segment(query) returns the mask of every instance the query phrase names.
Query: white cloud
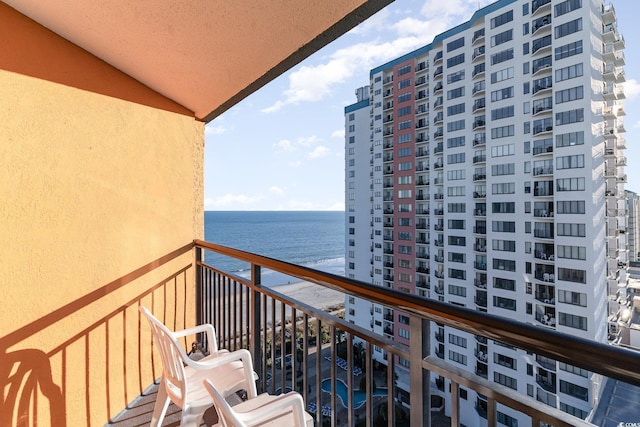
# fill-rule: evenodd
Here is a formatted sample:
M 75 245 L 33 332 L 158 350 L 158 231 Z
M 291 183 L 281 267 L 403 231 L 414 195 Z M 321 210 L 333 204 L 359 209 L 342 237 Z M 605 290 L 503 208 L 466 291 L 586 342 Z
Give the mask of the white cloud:
M 331 210 L 344 211 L 345 209 L 345 203 L 343 202 L 338 202 L 326 208 L 325 210 Z
M 272 186 L 269 188 L 269 192 L 274 194 L 280 196 L 284 195 L 284 190 L 276 186 Z
M 345 133 L 345 132 L 344 128 L 340 129 L 339 129 L 332 132 L 331 137 L 333 138 L 340 139 L 344 139 Z
M 343 83 L 358 73 L 414 50 L 432 41 L 435 36 L 455 24 L 469 18 L 479 5 L 484 6 L 493 0 L 448 0 L 444 8 L 441 0 L 428 0 L 422 8 L 421 14 L 425 19 L 414 16 L 398 18 L 397 22 L 390 22 L 390 13 L 383 10 L 349 33 L 352 34 L 365 34 L 374 30 L 381 33 L 384 38 L 393 38 L 383 33 L 391 28 L 398 37 L 389 41 L 374 40 L 354 44 L 338 50 L 326 58 L 324 63 L 316 65 L 304 65 L 288 75 L 289 86 L 283 93 L 283 98 L 270 106 L 262 109 L 262 113 L 273 113 L 288 105 L 296 105 L 302 102 L 317 102 L 330 95 L 336 85 Z
M 209 209 L 213 208 L 217 209 L 230 207 L 239 208 L 244 208 L 263 199 L 263 196 L 249 196 L 242 194 L 234 194 L 229 193 L 217 198 L 205 198 L 204 203 L 205 209 Z
M 627 100 L 630 101 L 637 97 L 640 93 L 640 82 L 639 82 L 635 79 L 630 79 L 623 83 L 624 87 L 624 93 Z
M 638 121 L 637 121 L 633 124 L 633 128 L 640 128 L 640 120 Z
M 325 157 L 329 154 L 330 150 L 327 147 L 323 146 L 318 146 L 314 148 L 314 150 L 309 153 L 309 157 L 313 159 L 316 158 L 320 158 Z
M 323 140 L 314 135 L 307 137 L 298 137 L 296 140 L 297 143 L 305 147 L 309 147 L 317 143 L 322 141 Z
M 289 166 L 296 167 L 296 168 L 302 166 L 302 162 L 300 161 L 293 161 L 295 162 L 291 162 L 290 161 Z
M 285 151 L 290 152 L 296 151 L 297 148 L 294 146 L 292 142 L 286 139 L 283 139 L 274 144 L 274 148 L 275 147 L 281 151 Z
M 205 135 L 210 135 L 208 136 L 215 135 L 219 135 L 224 133 L 228 131 L 230 129 L 228 129 L 223 126 L 217 126 L 210 124 L 205 127 Z

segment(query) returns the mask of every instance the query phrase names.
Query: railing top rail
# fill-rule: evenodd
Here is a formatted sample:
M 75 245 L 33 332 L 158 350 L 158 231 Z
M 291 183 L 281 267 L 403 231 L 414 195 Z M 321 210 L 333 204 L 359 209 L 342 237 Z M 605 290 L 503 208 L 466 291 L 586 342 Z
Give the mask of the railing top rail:
M 494 340 L 561 361 L 628 383 L 640 386 L 640 352 L 601 343 L 516 321 L 509 318 L 492 315 L 432 300 L 426 300 L 416 296 L 382 287 L 372 286 L 366 283 L 240 250 L 195 239 L 194 246 L 229 256 L 352 295 L 360 297 L 392 308 L 406 311 L 466 332 L 481 335 Z

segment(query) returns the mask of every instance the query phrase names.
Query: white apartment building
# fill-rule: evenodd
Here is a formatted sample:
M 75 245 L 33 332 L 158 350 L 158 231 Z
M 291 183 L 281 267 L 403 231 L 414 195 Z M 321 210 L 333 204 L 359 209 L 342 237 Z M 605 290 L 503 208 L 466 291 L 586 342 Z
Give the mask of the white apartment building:
M 617 340 L 617 316 L 629 304 L 626 294 L 628 256 L 624 128 L 623 122 L 624 40 L 617 30 L 614 6 L 599 0 L 500 0 L 477 11 L 470 20 L 435 37 L 432 43 L 370 71 L 369 98 L 345 108 L 346 142 L 346 276 L 359 280 L 520 321 L 601 342 Z M 446 327 L 431 325 L 431 352 L 447 362 L 587 420 L 600 395 L 603 379 L 577 368 Z M 408 319 L 404 314 L 349 297 L 345 303 L 347 320 L 408 344 Z M 461 387 L 460 414 L 463 425 L 486 425 L 486 397 Z M 503 425 L 527 425 L 526 417 L 509 408 L 498 407 L 498 421 Z M 442 395 L 450 412 L 448 380 L 434 376 L 430 393 Z M 408 391 L 408 381 L 398 360 L 399 386 Z M 375 348 L 374 357 L 383 362 L 383 353 Z

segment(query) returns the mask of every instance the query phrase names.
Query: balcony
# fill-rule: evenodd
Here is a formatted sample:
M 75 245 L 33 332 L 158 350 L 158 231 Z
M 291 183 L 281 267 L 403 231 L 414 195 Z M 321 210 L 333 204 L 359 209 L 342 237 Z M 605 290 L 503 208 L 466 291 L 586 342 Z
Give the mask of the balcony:
M 125 283 L 145 274 L 155 274 L 183 255 L 193 252 L 193 264 L 165 272 L 166 279 L 137 296 L 117 315 L 135 316 L 137 304 L 144 303 L 162 311 L 161 295 L 177 291 L 181 296 L 179 305 L 164 308 L 167 319 L 180 317 L 185 305 L 197 304 L 198 323 L 212 323 L 217 329 L 219 346 L 229 349 L 247 348 L 252 353 L 260 391 L 274 393 L 279 389 L 299 390 L 308 407 L 330 406 L 343 425 L 355 426 L 357 402 L 351 400 L 342 406 L 335 396 L 322 392 L 325 382 L 338 382 L 338 368 L 331 360 L 343 359 L 346 364 L 346 387 L 354 389 L 363 377 L 366 384 L 360 415 L 373 420 L 379 415 L 381 400 L 393 404 L 393 397 L 400 392 L 394 378 L 398 373 L 412 383 L 412 392 L 407 397 L 408 415 L 415 424 L 430 412 L 430 399 L 423 396 L 420 385 L 429 380 L 428 371 L 444 377 L 456 387 L 460 384 L 485 396 L 478 404 L 491 425 L 495 425 L 496 413 L 485 409 L 495 407 L 495 403 L 516 407 L 538 421 L 563 425 L 579 422 L 556 409 L 538 405 L 532 398 L 514 393 L 487 379 L 486 354 L 475 353 L 477 360 L 476 373 L 464 372 L 445 361 L 444 349 L 435 348 L 431 354 L 409 351 L 409 347 L 394 340 L 357 327 L 329 312 L 315 308 L 307 302 L 295 299 L 273 288 L 260 285 L 262 272 L 268 269 L 333 291 L 355 296 L 400 312 L 409 311 L 410 324 L 418 326 L 424 319 L 476 334 L 481 330 L 493 339 L 535 353 L 538 363 L 543 358 L 571 360 L 576 366 L 640 386 L 640 355 L 625 349 L 594 343 L 546 329 L 541 329 L 503 317 L 498 317 L 436 302 L 386 288 L 377 288 L 373 294 L 368 284 L 235 249 L 201 241 L 196 241 L 134 271 L 120 280 Z M 136 417 L 138 425 L 147 424 L 155 394 L 153 387 L 129 406 L 129 410 L 109 422 L 115 426 L 127 425 Z M 206 262 L 209 254 L 228 256 L 248 263 L 252 279 L 223 272 Z M 373 379 L 380 389 L 389 388 L 386 399 L 373 398 Z M 99 392 L 88 389 L 86 406 L 100 401 Z M 422 336 L 412 333 L 409 345 L 422 348 Z M 195 291 L 187 282 L 184 270 L 194 270 Z M 411 362 L 405 373 L 394 361 L 399 357 Z M 374 362 L 373 345 L 383 349 L 383 358 Z M 186 340 L 183 344 L 188 348 L 201 342 L 202 337 L 193 337 L 194 341 Z M 97 322 L 94 328 L 108 328 L 110 317 Z M 290 365 L 284 365 L 283 354 L 293 354 Z M 59 318 L 67 308 L 60 308 L 60 312 L 52 313 L 51 320 Z M 475 335 L 478 343 L 487 344 L 487 336 Z M 536 377 L 547 389 L 554 382 Z M 319 426 L 324 419 L 319 410 L 314 416 Z M 174 425 L 175 420 L 168 416 L 164 425 Z M 444 334 L 435 332 L 435 339 L 444 341 Z M 138 360 L 145 360 L 150 354 L 137 354 Z M 169 413 L 173 416 L 180 411 L 173 406 Z M 139 333 L 150 336 L 150 332 L 144 327 Z M 482 302 L 476 296 L 476 303 L 486 304 L 486 296 Z M 387 417 L 394 417 L 392 409 L 387 411 Z M 385 333 L 393 334 L 388 324 Z M 136 346 L 127 349 L 136 353 Z M 434 290 L 443 293 L 442 286 Z M 356 341 L 367 344 L 358 347 Z M 317 377 L 318 369 L 324 381 Z M 100 295 L 93 296 L 97 300 L 104 297 Z M 372 369 L 374 363 L 381 369 Z M 452 425 L 459 425 L 453 418 Z

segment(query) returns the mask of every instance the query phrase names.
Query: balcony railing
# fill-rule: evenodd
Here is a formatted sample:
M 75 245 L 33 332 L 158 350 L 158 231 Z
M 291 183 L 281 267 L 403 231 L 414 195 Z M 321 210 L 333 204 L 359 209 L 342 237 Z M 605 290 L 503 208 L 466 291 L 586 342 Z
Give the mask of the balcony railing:
M 196 298 L 198 322 L 212 323 L 216 327 L 219 347 L 230 349 L 247 348 L 252 354 L 260 390 L 274 393 L 278 390 L 299 390 L 309 408 L 319 408 L 314 414 L 316 425 L 356 425 L 357 418 L 366 418 L 366 426 L 374 425 L 382 407 L 385 419 L 392 420 L 403 415 L 411 420 L 411 425 L 428 425 L 430 413 L 430 373 L 448 378 L 454 391 L 461 385 L 487 397 L 487 419 L 489 425 L 496 425 L 496 402 L 528 414 L 534 425 L 543 422 L 557 426 L 592 425 L 475 374 L 461 370 L 435 355 L 428 342 L 432 322 L 473 334 L 479 342 L 487 343 L 487 338 L 628 383 L 640 386 L 640 355 L 634 352 L 523 323 L 381 287 L 200 240 L 194 242 L 196 273 Z M 341 293 L 363 299 L 409 316 L 410 346 L 351 323 L 332 312 L 326 312 L 278 291 L 278 287 L 262 286 L 262 273 L 267 269 Z M 204 262 L 219 256 L 231 257 L 249 264 L 249 279 L 218 270 L 214 262 Z M 364 397 L 348 392 L 342 397 L 324 390 L 337 390 L 339 368 L 349 373 L 342 385 L 348 390 L 362 389 Z M 459 425 L 459 400 L 453 399 L 451 425 Z M 397 399 L 401 400 L 408 410 L 401 415 Z M 398 358 L 409 361 L 407 369 L 397 363 Z M 403 393 L 398 383 L 410 387 L 411 393 Z M 374 398 L 374 387 L 387 394 L 376 393 Z M 337 365 L 338 357 L 345 361 Z M 374 347 L 383 353 L 375 354 Z

